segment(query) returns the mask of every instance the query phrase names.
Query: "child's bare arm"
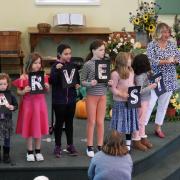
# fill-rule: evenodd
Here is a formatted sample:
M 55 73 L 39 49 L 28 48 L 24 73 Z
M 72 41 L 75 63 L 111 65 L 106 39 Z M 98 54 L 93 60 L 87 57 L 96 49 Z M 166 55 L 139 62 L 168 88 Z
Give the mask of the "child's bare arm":
M 18 88 L 17 90 L 17 94 L 21 96 L 25 95 L 25 93 L 30 92 L 31 89 L 30 86 L 26 86 L 25 88 L 21 90 L 21 89 Z

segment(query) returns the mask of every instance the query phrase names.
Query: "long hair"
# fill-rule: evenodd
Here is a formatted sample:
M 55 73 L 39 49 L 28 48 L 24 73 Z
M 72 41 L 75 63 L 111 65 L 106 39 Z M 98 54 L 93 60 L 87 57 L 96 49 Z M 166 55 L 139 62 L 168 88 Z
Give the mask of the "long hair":
M 4 73 L 0 73 L 0 80 L 2 80 L 6 79 L 7 80 L 7 84 L 8 84 L 7 88 L 8 90 L 11 86 L 11 80 L 8 74 Z
M 169 30 L 171 36 L 171 28 L 165 23 L 159 23 L 158 25 L 157 23 L 156 29 L 154 33 L 153 37 L 157 42 L 160 38 L 161 40 L 162 34 L 162 32 L 165 30 Z
M 94 41 L 90 44 L 89 51 L 90 49 L 90 51 L 86 58 L 86 61 L 90 60 L 93 56 L 93 54 L 92 50 L 96 50 L 97 49 L 103 45 L 105 45 L 103 41 L 101 40 L 96 40 Z
M 114 156 L 122 156 L 127 154 L 128 152 L 128 150 L 123 141 L 122 136 L 119 132 L 115 130 L 110 130 L 112 131 L 108 132 L 107 136 L 106 136 L 102 147 L 102 151 L 106 154 Z
M 43 67 L 42 58 L 40 54 L 36 52 L 35 52 L 31 54 L 30 54 L 26 62 L 25 67 L 25 73 L 28 74 L 31 72 L 32 72 L 32 65 L 36 60 L 40 58 L 41 62 L 41 69 L 39 70 L 43 70 Z
M 132 59 L 133 57 L 131 53 L 129 52 L 119 52 L 115 59 L 115 69 L 118 73 L 121 79 L 128 79 L 131 71 L 133 71 L 132 67 L 128 67 L 128 62 L 129 58 Z
M 134 61 L 133 59 L 132 67 L 136 75 L 139 75 L 143 73 L 146 73 L 151 71 L 151 66 L 148 58 L 147 55 L 143 54 L 137 54 L 139 55 L 135 56 Z

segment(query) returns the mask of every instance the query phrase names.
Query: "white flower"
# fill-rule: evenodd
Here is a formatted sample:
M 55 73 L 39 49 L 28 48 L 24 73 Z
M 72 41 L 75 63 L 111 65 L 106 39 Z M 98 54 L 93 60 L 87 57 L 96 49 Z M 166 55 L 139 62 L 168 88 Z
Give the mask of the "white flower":
M 135 39 L 131 38 L 133 39 L 130 39 L 130 41 L 133 45 L 135 43 Z
M 123 38 L 120 38 L 120 42 L 123 42 L 124 41 Z
M 119 48 L 120 46 L 124 44 L 120 43 L 122 42 L 118 43 Z
M 114 47 L 113 52 L 115 52 L 117 55 L 118 51 L 116 48 L 115 48 Z

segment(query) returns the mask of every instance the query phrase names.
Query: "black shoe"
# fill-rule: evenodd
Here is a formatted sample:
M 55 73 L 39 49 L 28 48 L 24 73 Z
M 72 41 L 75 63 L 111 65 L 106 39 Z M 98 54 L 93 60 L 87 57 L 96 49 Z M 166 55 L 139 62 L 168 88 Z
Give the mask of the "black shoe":
M 75 146 L 71 144 L 72 145 L 67 145 L 67 148 L 66 149 L 69 154 L 69 155 L 73 156 L 77 156 L 78 154 L 78 153 L 75 148 Z
M 3 162 L 6 163 L 10 163 L 11 161 L 9 154 L 4 154 L 3 157 Z
M 10 148 L 8 147 L 3 146 L 3 162 L 6 163 L 10 163 L 11 162 L 9 152 L 10 154 Z

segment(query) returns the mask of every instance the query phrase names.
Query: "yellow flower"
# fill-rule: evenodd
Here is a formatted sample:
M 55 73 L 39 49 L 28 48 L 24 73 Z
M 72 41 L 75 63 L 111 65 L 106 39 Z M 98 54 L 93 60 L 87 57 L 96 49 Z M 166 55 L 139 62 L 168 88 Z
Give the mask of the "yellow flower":
M 148 28 L 148 30 L 151 34 L 152 33 L 155 31 L 155 25 L 154 24 L 150 24 Z
M 133 20 L 133 24 L 138 25 L 139 25 L 140 21 L 140 19 L 138 18 L 134 18 Z
M 175 103 L 176 101 L 176 99 L 171 99 L 170 101 L 171 103 Z
M 147 21 L 148 19 L 148 14 L 144 14 L 143 17 L 144 21 Z
M 170 102 L 170 106 L 174 107 L 176 110 L 180 110 L 180 102 L 179 93 L 176 93 L 171 97 Z
M 146 31 L 148 35 L 153 32 L 154 32 L 156 24 L 157 24 L 158 13 L 161 8 L 156 2 L 145 2 L 141 1 L 137 10 L 136 10 L 137 12 L 134 16 L 130 11 L 130 21 L 134 26 L 134 30 L 137 32 L 142 31 L 140 32 L 144 32 Z
M 147 22 L 148 24 L 148 20 L 144 20 L 145 25 Z

